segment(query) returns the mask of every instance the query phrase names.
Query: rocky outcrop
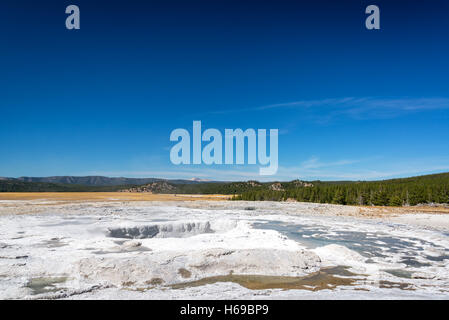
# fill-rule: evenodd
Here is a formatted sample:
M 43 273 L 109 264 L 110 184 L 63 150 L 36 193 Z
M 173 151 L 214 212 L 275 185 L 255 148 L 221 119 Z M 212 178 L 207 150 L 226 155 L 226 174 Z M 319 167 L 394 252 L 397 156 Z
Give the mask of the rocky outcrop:
M 286 190 L 282 187 L 281 183 L 277 182 L 276 183 L 272 183 L 269 188 L 271 189 L 269 190 L 276 191 L 282 191 Z
M 170 184 L 165 181 L 158 181 L 152 183 L 141 186 L 131 188 L 122 190 L 119 191 L 122 192 L 128 192 L 147 193 L 173 193 L 176 189 L 176 187 Z
M 252 187 L 258 187 L 263 185 L 259 182 L 257 181 L 253 181 L 252 180 L 245 182 L 248 183 L 246 184 Z
M 312 183 L 299 180 L 293 180 L 292 183 L 293 183 L 295 187 L 313 187 L 313 184 Z

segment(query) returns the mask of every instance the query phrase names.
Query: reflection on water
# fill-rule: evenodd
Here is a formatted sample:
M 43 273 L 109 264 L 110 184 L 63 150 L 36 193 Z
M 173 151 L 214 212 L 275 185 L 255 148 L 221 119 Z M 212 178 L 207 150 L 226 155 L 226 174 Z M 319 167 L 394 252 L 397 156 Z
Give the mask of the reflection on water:
M 324 268 L 319 271 L 303 277 L 268 276 L 254 275 L 236 275 L 232 274 L 223 276 L 208 277 L 195 281 L 172 285 L 171 288 L 176 289 L 180 289 L 199 286 L 221 282 L 233 282 L 252 290 L 275 289 L 299 289 L 313 291 L 317 291 L 325 289 L 333 289 L 339 286 L 353 286 L 357 283 L 356 274 L 348 271 L 346 267 L 338 266 L 340 267 Z
M 411 279 L 412 277 L 413 272 L 407 270 L 399 269 L 388 269 L 384 271 L 396 277 L 408 279 Z
M 63 288 L 61 288 L 56 285 L 63 283 L 67 281 L 67 277 L 40 277 L 38 278 L 34 278 L 29 281 L 26 286 L 32 290 L 32 294 L 36 295 L 39 294 L 45 293 L 54 292 L 61 290 Z

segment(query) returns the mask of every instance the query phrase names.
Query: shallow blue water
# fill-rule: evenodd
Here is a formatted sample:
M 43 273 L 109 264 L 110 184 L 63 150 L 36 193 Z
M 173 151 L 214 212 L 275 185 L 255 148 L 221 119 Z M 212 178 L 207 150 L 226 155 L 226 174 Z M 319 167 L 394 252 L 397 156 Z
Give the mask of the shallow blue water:
M 417 268 L 425 266 L 430 266 L 435 261 L 442 261 L 449 258 L 449 250 L 442 247 L 437 246 L 430 242 L 420 239 L 411 237 L 409 238 L 397 237 L 380 232 L 376 233 L 372 233 L 342 230 L 331 230 L 323 226 L 318 226 L 299 224 L 291 224 L 280 221 L 270 221 L 266 220 L 252 224 L 254 228 L 275 230 L 311 249 L 332 244 L 336 244 L 344 246 L 357 252 L 367 258 L 371 258 L 375 257 L 387 260 L 393 255 L 401 257 L 400 262 L 404 264 L 408 267 L 413 267 Z M 435 257 L 427 255 L 422 246 L 424 245 L 433 247 L 444 253 L 442 255 Z M 420 261 L 416 260 L 417 255 L 421 257 Z

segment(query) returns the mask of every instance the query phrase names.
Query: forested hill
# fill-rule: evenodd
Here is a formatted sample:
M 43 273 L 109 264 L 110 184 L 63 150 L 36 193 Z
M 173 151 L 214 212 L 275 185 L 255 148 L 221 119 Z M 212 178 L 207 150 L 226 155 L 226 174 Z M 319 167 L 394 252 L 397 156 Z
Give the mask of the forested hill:
M 304 202 L 328 203 L 358 205 L 381 205 L 390 206 L 413 205 L 424 203 L 449 203 L 449 173 L 442 173 L 399 179 L 394 179 L 378 181 L 312 181 L 308 182 L 297 180 L 286 182 L 273 182 L 261 183 L 256 181 L 236 182 L 193 182 L 186 180 L 169 180 L 155 179 L 144 185 L 131 184 L 125 185 L 113 185 L 99 186 L 42 182 L 29 182 L 21 180 L 4 178 L 0 179 L 0 192 L 104 192 L 109 191 L 184 194 L 226 194 L 235 195 L 233 199 L 238 200 L 268 200 L 279 201 L 294 200 Z
M 65 184 L 89 186 L 114 186 L 137 185 L 142 185 L 160 181 L 165 181 L 164 179 L 152 178 L 136 178 L 116 177 L 94 176 L 51 176 L 49 177 L 30 177 L 8 178 L 0 178 L 4 180 L 10 180 L 28 182 L 44 183 L 59 184 Z M 179 183 L 186 184 L 192 184 L 199 183 L 195 180 L 169 180 L 170 182 L 175 184 Z
M 0 179 L 0 192 L 110 192 L 122 190 L 126 186 L 91 186 L 71 184 L 52 183 L 44 182 L 28 182 L 17 180 Z
M 263 190 L 251 190 L 243 193 L 235 197 L 236 200 L 273 200 L 277 201 L 288 200 L 294 200 L 304 202 L 329 203 L 355 205 L 369 205 L 390 206 L 413 205 L 424 203 L 449 203 L 449 173 L 443 173 L 407 178 L 365 182 L 363 181 L 325 182 L 317 181 L 311 182 L 312 186 L 306 187 L 292 187 L 290 183 L 280 183 L 283 187 L 281 191 L 276 191 L 267 189 Z

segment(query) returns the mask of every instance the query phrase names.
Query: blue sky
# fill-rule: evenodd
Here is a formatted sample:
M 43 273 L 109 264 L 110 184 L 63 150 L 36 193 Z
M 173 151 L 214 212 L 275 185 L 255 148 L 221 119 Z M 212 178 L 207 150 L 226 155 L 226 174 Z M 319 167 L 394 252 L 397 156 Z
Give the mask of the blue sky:
M 369 180 L 449 171 L 449 2 L 443 0 L 419 1 L 160 1 L 5 1 L 0 3 L 0 112 L 0 176 L 96 175 L 142 177 L 187 178 L 196 177 L 221 180 L 288 180 L 297 179 L 348 180 Z M 169 160 L 170 132 L 177 128 L 191 129 L 193 120 L 201 120 L 204 128 L 279 129 L 279 169 L 276 177 L 258 177 L 258 166 L 240 166 L 172 165 Z M 81 9 L 81 30 L 65 30 L 65 6 L 76 3 Z M 381 30 L 365 30 L 365 10 L 368 4 L 377 4 L 381 11 Z

